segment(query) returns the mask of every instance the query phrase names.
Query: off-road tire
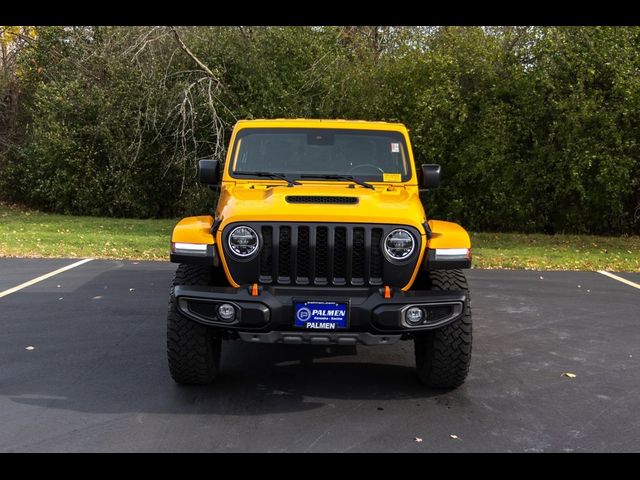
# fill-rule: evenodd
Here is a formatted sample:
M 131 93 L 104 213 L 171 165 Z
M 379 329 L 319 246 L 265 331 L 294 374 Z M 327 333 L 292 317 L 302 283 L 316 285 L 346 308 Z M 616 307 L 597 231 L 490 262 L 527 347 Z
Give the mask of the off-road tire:
M 438 329 L 419 334 L 414 337 L 416 369 L 419 378 L 427 387 L 449 389 L 457 387 L 464 383 L 467 376 L 471 359 L 472 341 L 472 321 L 467 282 L 462 270 L 437 270 L 429 273 L 429 281 L 431 290 L 462 290 L 466 292 L 467 298 L 464 307 L 463 315 L 452 323 Z
M 175 303 L 174 287 L 178 285 L 191 285 L 206 286 L 216 284 L 216 273 L 212 267 L 197 265 L 179 264 L 171 287 L 167 321 L 167 353 L 170 373 L 175 382 L 182 384 L 207 384 L 212 383 L 219 371 L 221 347 L 221 337 L 215 328 L 200 324 L 184 317 L 177 311 Z

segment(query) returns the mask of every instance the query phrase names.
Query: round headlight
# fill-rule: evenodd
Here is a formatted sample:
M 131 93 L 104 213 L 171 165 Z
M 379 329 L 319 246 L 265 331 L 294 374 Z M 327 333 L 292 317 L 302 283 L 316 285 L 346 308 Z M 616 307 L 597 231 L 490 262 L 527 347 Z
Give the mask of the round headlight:
M 256 232 L 251 227 L 245 226 L 238 226 L 232 230 L 228 237 L 228 244 L 232 253 L 240 257 L 247 257 L 253 254 L 259 248 L 259 238 Z
M 384 250 L 388 257 L 393 260 L 403 260 L 408 258 L 413 253 L 415 246 L 415 242 L 414 238 L 407 230 L 401 229 L 395 229 L 387 235 L 384 241 Z

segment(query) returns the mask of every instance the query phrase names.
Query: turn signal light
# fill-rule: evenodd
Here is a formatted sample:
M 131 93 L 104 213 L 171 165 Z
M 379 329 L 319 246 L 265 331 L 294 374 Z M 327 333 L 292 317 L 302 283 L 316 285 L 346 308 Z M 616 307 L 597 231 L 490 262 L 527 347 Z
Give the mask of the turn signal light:
M 471 259 L 471 248 L 436 248 L 435 251 L 435 260 L 451 261 L 464 260 Z
M 192 243 L 172 242 L 171 249 L 173 253 L 182 254 L 203 255 L 207 255 L 207 248 L 208 244 Z

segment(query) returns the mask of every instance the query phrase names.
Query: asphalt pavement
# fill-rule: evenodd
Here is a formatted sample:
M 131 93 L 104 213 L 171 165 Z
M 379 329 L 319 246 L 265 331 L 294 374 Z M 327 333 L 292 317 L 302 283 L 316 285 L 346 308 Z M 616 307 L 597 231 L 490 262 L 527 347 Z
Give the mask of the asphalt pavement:
M 202 387 L 178 387 L 169 376 L 165 354 L 165 318 L 170 282 L 176 266 L 170 263 L 94 260 L 0 298 L 0 451 L 201 452 L 525 452 L 640 451 L 640 290 L 595 272 L 560 272 L 469 270 L 474 327 L 473 361 L 466 385 L 452 391 L 429 390 L 418 383 L 413 370 L 413 343 L 403 342 L 389 346 L 347 348 L 223 343 L 222 373 L 214 385 Z M 0 259 L 0 292 L 77 261 L 71 259 Z M 634 283 L 640 283 L 640 273 L 616 274 Z

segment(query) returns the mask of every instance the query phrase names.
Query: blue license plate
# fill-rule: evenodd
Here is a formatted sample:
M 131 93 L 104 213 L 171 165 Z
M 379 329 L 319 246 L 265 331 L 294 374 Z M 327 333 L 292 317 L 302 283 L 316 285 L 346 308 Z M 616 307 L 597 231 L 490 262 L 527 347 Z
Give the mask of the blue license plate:
M 314 301 L 309 301 L 305 302 L 295 302 L 295 319 L 294 326 L 302 328 L 316 330 L 327 330 L 344 329 L 348 327 L 348 313 L 349 307 L 348 303 L 340 302 Z

